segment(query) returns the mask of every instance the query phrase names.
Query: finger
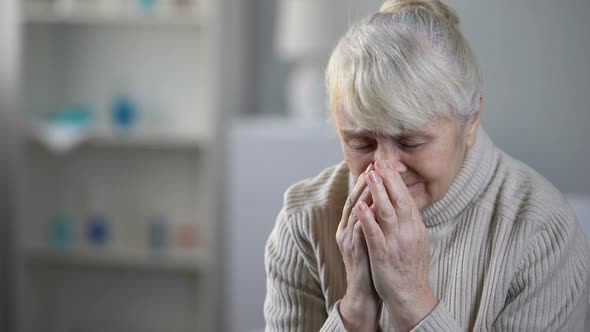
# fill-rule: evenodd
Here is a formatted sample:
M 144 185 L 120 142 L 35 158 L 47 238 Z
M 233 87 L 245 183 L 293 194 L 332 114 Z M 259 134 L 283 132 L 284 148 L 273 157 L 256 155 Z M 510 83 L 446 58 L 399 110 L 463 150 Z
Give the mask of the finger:
M 370 200 L 370 190 L 368 186 L 365 186 L 362 192 L 359 196 L 348 217 L 348 222 L 349 223 L 353 220 L 358 219 L 356 212 L 356 204 L 357 204 L 362 201 L 366 201 Z M 349 225 L 351 224 L 347 224 L 346 228 L 347 227 L 351 226 Z
M 404 164 L 400 162 L 396 163 L 392 166 L 390 162 L 386 161 L 381 161 L 377 160 L 374 164 L 374 167 L 372 167 L 376 170 L 387 167 L 391 167 L 395 169 L 400 173 L 407 171 L 407 166 Z M 385 164 L 385 162 L 389 163 L 389 165 Z
M 342 231 L 347 226 L 350 214 L 353 208 L 366 187 L 366 175 L 372 168 L 372 164 L 369 164 L 366 170 L 359 177 L 353 189 L 347 198 L 343 210 L 340 224 L 339 225 L 339 230 Z
M 358 216 L 357 215 L 358 213 L 356 207 L 353 207 L 353 208 L 345 229 L 344 230 L 344 236 L 345 240 L 349 243 L 353 243 L 353 230 L 358 220 Z
M 379 174 L 373 171 L 368 174 L 368 186 L 371 193 L 373 204 L 373 211 L 376 217 L 375 218 L 385 233 L 388 233 L 394 231 L 398 228 L 398 222 L 396 212 L 383 183 L 383 180 Z
M 357 206 L 359 202 L 364 202 L 368 205 L 369 205 L 373 204 L 373 200 L 371 192 L 369 187 L 368 184 L 365 187 L 365 188 L 362 193 L 358 199 L 356 203 Z
M 355 219 L 354 213 L 355 213 L 354 208 L 360 197 L 366 198 L 367 193 L 370 193 L 367 187 L 366 180 L 358 178 L 357 186 L 353 190 L 353 191 L 348 197 L 344 206 L 337 232 L 344 232 L 348 227 L 351 220 Z
M 349 218 L 348 225 L 345 231 L 347 233 L 351 240 L 352 235 L 352 230 L 358 221 L 359 220 L 358 213 L 358 205 L 360 202 L 364 202 L 366 204 L 372 204 L 372 199 L 370 190 L 368 186 L 366 186 L 359 198 L 356 205 L 353 209 Z
M 365 256 L 367 255 L 367 251 L 363 233 L 361 223 L 357 222 L 353 228 L 353 236 L 352 240 L 353 248 L 356 257 L 360 257 Z
M 415 211 L 416 209 L 414 201 L 407 187 L 403 181 L 399 172 L 391 167 L 389 163 L 385 160 L 385 164 L 389 167 L 382 168 L 378 170 L 379 175 L 381 175 L 387 193 L 394 206 L 397 216 L 400 229 L 404 223 L 409 223 L 415 221 Z
M 386 247 L 386 242 L 384 234 L 382 230 L 379 226 L 371 209 L 363 202 L 360 202 L 357 206 L 359 217 L 359 222 L 362 228 L 368 251 L 369 257 L 374 257 L 374 258 L 382 256 L 382 252 Z

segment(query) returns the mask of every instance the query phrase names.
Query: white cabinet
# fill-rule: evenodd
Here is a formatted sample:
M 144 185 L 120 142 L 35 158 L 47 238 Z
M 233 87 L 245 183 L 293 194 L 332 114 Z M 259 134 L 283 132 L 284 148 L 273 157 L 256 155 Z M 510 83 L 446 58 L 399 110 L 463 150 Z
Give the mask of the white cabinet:
M 287 188 L 297 182 L 318 175 L 324 168 L 340 163 L 343 157 L 336 132 L 333 126 L 326 123 L 313 124 L 274 119 L 236 121 L 230 131 L 228 155 L 228 218 L 228 256 L 228 274 L 232 276 L 228 285 L 228 305 L 227 332 L 254 331 L 264 328 L 263 305 L 266 292 L 266 278 L 264 264 L 264 247 L 283 203 L 283 196 Z
M 214 19 L 217 1 L 207 0 L 22 0 L 22 47 L 23 51 L 22 108 L 25 136 L 21 148 L 22 166 L 18 197 L 17 250 L 19 332 L 50 331 L 60 332 L 89 331 L 213 331 L 215 322 L 215 304 L 212 300 L 214 273 L 215 204 L 214 197 L 216 192 L 213 138 L 216 134 L 217 115 L 212 82 L 216 81 Z

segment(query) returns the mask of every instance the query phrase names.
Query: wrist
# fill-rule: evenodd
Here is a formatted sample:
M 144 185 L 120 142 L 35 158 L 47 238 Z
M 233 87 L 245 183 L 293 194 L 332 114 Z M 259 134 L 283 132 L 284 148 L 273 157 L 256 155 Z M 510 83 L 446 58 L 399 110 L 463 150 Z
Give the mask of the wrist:
M 415 327 L 431 313 L 435 309 L 439 302 L 433 292 L 429 292 L 420 296 L 413 297 L 409 297 L 404 300 L 386 301 L 385 304 L 392 322 L 395 322 L 394 327 L 396 331 L 410 331 Z
M 342 320 L 348 332 L 349 331 L 375 331 L 377 327 L 378 323 L 381 306 L 380 299 L 373 299 L 362 296 L 355 296 L 348 293 L 342 298 L 339 307 L 339 312 Z

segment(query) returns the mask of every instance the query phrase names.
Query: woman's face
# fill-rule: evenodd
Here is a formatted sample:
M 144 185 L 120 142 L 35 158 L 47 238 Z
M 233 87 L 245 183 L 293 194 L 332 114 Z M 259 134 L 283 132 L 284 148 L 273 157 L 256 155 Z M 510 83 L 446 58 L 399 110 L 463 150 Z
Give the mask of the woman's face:
M 479 114 L 465 126 L 452 119 L 438 119 L 432 121 L 419 131 L 406 131 L 394 136 L 377 135 L 358 126 L 345 112 L 337 111 L 335 115 L 337 127 L 343 151 L 348 165 L 356 179 L 366 169 L 369 164 L 378 160 L 382 161 L 386 160 L 399 170 L 415 201 L 419 210 L 443 198 L 462 165 L 467 148 L 471 147 L 474 143 L 479 122 Z

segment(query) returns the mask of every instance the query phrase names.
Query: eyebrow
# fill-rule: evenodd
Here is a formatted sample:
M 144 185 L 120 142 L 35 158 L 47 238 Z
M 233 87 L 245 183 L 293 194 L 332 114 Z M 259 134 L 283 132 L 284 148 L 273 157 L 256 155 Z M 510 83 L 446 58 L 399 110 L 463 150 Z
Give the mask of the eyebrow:
M 376 135 L 376 133 L 365 129 L 345 129 L 341 131 L 343 136 L 349 137 L 353 137 L 371 135 Z
M 341 131 L 343 137 L 348 138 L 353 138 L 365 136 L 386 136 L 366 129 L 343 129 Z M 432 135 L 419 131 L 412 131 L 406 130 L 406 131 L 396 135 L 386 135 L 392 137 L 397 140 L 406 139 L 413 136 L 417 136 L 425 139 L 429 139 Z

